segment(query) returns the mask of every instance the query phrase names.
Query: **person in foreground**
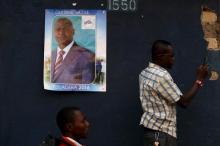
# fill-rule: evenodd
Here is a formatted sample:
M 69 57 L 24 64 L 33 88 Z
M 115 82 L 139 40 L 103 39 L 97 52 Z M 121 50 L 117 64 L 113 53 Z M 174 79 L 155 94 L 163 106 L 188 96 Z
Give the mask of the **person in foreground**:
M 174 82 L 171 76 L 168 71 L 168 69 L 171 69 L 174 63 L 174 53 L 172 45 L 170 42 L 163 40 L 158 40 L 153 43 L 152 50 L 152 62 L 149 63 L 149 66 L 142 71 L 139 76 L 139 80 L 140 98 L 142 106 L 143 112 L 141 119 L 140 124 L 144 129 L 144 146 L 177 146 L 176 141 L 177 137 L 176 130 L 176 104 L 177 104 L 184 108 L 188 106 L 192 99 L 200 89 L 201 89 L 208 74 L 207 65 L 202 65 L 198 67 L 195 81 L 189 91 L 183 94 Z
M 57 113 L 57 124 L 62 134 L 62 135 L 57 146 L 85 146 L 79 143 L 80 139 L 85 138 L 87 137 L 89 126 L 90 125 L 85 116 L 80 110 L 79 108 L 75 107 L 66 107 L 62 109 Z

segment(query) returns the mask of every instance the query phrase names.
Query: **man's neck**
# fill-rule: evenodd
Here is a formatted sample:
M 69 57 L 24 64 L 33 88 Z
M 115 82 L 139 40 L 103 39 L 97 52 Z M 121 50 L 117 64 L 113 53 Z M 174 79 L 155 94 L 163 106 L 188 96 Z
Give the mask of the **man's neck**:
M 78 142 L 79 142 L 79 138 L 78 138 L 75 136 L 69 133 L 64 134 L 63 136 L 72 138 L 74 140 Z
M 67 44 L 68 45 L 59 44 L 59 48 L 62 50 L 67 46 L 69 45 Z
M 61 50 L 62 50 L 69 45 L 72 41 L 72 40 L 69 42 L 64 44 L 60 44 L 58 45 Z
M 77 140 L 72 137 L 65 135 L 66 136 L 62 136 L 62 139 L 67 143 L 72 146 L 82 146 Z
M 163 67 L 160 63 L 156 61 L 153 61 L 151 62 L 161 67 Z
M 164 66 L 164 65 L 159 62 L 155 61 L 153 61 L 151 62 L 167 70 L 168 70 L 170 69 Z

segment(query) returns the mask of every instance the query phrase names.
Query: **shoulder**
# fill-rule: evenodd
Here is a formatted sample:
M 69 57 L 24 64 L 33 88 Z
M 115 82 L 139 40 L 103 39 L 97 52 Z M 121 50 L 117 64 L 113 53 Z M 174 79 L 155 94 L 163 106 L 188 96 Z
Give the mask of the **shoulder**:
M 68 144 L 62 143 L 57 146 L 70 146 Z
M 56 146 L 71 146 L 61 138 L 58 140 L 58 142 Z
M 88 49 L 86 48 L 80 48 L 79 50 L 83 55 L 90 56 L 94 56 L 96 54 L 94 53 Z
M 89 49 L 78 46 L 78 49 L 77 50 L 84 55 L 94 55 L 94 53 L 90 50 Z
M 80 57 L 81 58 L 90 60 L 94 60 L 95 58 L 95 53 L 90 50 L 89 49 L 78 46 L 75 46 L 78 48 L 76 48 L 78 53 Z
M 158 68 L 148 67 L 143 70 L 142 71 L 140 74 L 140 75 L 145 76 L 149 76 L 150 78 L 154 77 L 152 78 L 159 78 L 157 79 L 162 78 L 163 78 L 167 76 L 167 72 Z
M 173 80 L 169 72 L 168 71 L 164 71 L 161 75 L 162 75 L 161 78 L 162 80 L 173 81 Z
M 82 54 L 89 55 L 95 55 L 92 51 L 86 48 L 81 46 L 76 43 L 75 42 L 71 48 L 73 50 L 78 52 Z

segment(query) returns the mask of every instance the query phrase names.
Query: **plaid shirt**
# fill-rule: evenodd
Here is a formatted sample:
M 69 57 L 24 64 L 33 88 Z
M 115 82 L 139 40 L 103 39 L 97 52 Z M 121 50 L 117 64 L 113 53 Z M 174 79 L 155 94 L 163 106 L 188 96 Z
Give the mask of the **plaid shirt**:
M 167 70 L 153 63 L 149 63 L 149 66 L 140 73 L 139 78 L 140 94 L 140 98 L 142 106 L 144 112 L 141 119 L 140 124 L 141 125 L 150 129 L 157 130 L 164 132 L 176 138 L 176 102 L 181 98 L 179 97 L 183 95 L 182 94 L 170 75 Z

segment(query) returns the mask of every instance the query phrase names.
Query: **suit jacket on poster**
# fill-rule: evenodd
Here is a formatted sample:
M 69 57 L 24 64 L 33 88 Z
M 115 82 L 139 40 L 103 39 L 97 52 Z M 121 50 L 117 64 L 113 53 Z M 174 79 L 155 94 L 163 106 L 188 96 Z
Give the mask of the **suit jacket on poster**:
M 95 72 L 95 54 L 87 49 L 81 47 L 74 43 L 72 47 L 70 49 L 68 53 L 64 59 L 61 66 L 60 66 L 58 71 L 56 77 L 54 77 L 54 71 L 57 55 L 57 50 L 54 50 L 52 53 L 51 64 L 51 82 L 54 83 L 63 83 L 82 84 L 86 84 L 90 83 L 94 80 Z

